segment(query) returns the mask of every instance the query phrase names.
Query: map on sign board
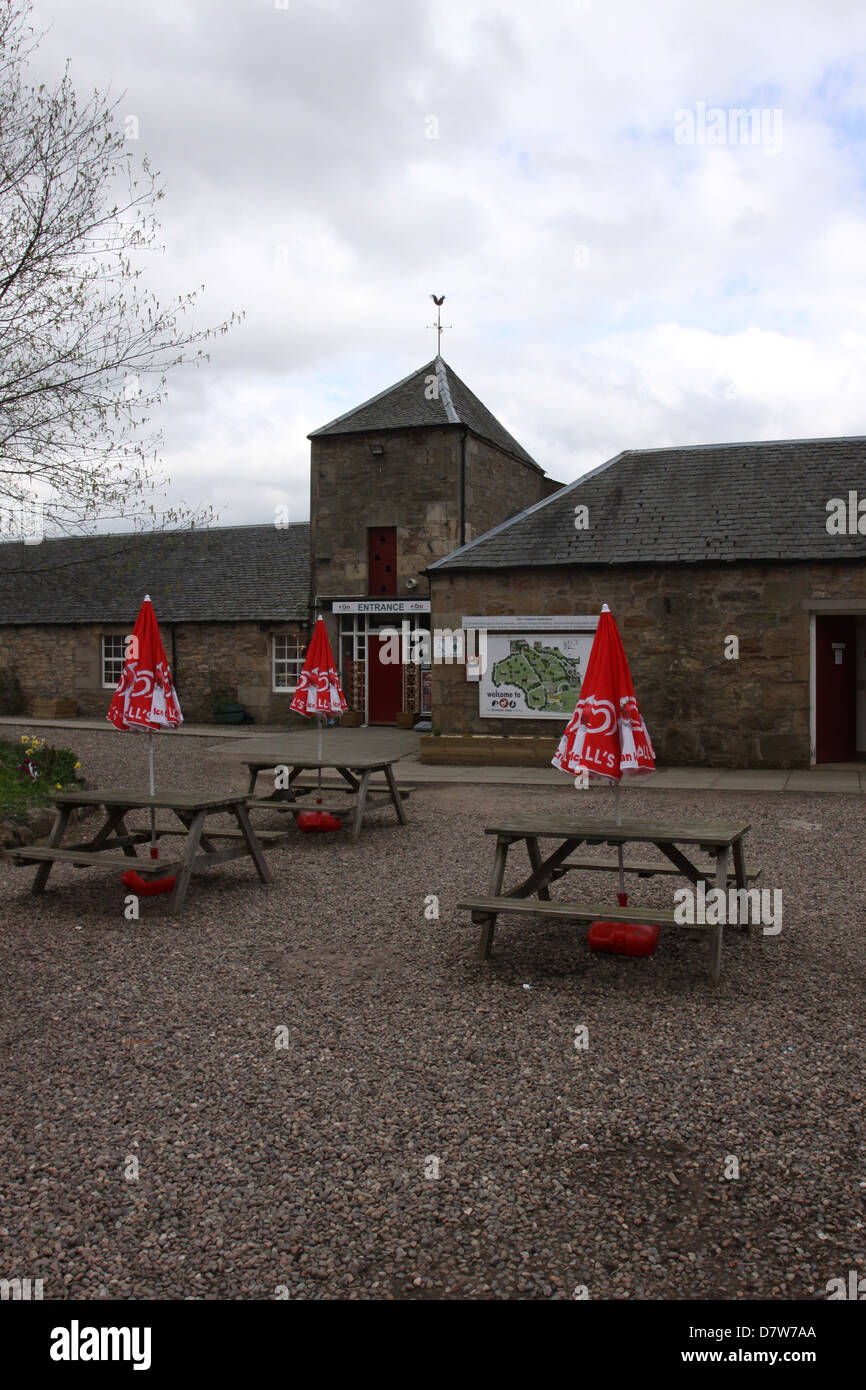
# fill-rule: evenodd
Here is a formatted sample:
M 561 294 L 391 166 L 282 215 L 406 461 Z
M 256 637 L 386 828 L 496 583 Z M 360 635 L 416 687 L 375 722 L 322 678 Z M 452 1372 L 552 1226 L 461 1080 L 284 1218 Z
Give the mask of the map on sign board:
M 593 640 L 594 633 L 545 633 L 487 633 L 486 665 L 479 683 L 479 714 L 486 717 L 570 719 L 579 698 L 581 685 Z

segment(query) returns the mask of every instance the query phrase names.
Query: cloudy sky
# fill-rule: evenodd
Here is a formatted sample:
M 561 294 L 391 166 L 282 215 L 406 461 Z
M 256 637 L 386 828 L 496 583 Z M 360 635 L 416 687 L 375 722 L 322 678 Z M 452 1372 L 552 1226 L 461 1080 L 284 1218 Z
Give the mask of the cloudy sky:
M 158 207 L 167 252 L 147 262 L 147 280 L 161 296 L 206 284 L 195 314 L 202 327 L 244 310 L 244 323 L 214 345 L 209 365 L 173 374 L 161 421 L 171 498 L 216 509 L 221 525 L 272 520 L 278 504 L 299 521 L 308 517 L 308 432 L 421 366 L 435 352 L 431 292 L 446 293 L 443 356 L 551 475 L 567 482 L 624 448 L 734 440 L 866 433 L 866 19 L 861 0 L 532 0 L 105 0 L 35 0 L 34 23 L 47 31 L 36 64 L 40 79 L 59 74 L 67 57 L 77 88 L 110 87 L 140 128 L 137 146 L 161 172 L 167 196 Z M 747 130 L 730 112 L 764 112 Z

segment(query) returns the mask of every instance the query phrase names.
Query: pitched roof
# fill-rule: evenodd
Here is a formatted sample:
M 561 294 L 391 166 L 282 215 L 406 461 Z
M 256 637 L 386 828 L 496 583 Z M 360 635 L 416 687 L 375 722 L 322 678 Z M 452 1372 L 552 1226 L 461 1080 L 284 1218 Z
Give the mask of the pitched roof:
M 866 535 L 829 535 L 827 503 L 854 490 L 866 499 L 866 436 L 834 439 L 792 440 L 626 451 L 529 509 L 430 566 L 431 571 L 587 564 L 659 564 L 777 560 L 837 560 L 866 558 Z M 588 509 L 588 528 L 575 527 L 575 507 L 583 503 Z
M 394 385 L 310 434 L 309 438 L 348 433 L 362 433 L 419 426 L 465 425 L 475 434 L 542 472 L 539 466 L 456 374 L 440 355 Z M 431 399 L 426 378 L 437 377 L 437 395 Z
M 117 534 L 45 540 L 35 545 L 0 543 L 0 625 L 93 622 L 133 622 L 145 593 L 150 593 L 159 622 L 244 621 L 304 621 L 308 618 L 310 586 L 310 545 L 308 524 L 285 526 L 260 525 L 173 532 Z

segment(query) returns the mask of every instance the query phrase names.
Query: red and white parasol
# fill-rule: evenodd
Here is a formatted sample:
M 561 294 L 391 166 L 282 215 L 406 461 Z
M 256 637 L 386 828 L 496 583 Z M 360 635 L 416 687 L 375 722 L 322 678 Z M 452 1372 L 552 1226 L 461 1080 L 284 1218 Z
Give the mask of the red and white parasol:
M 613 782 L 616 789 L 616 822 L 621 824 L 620 787 L 623 777 L 644 775 L 655 770 L 655 757 L 648 731 L 639 710 L 623 645 L 609 607 L 604 604 L 575 710 L 551 763 L 560 770 L 575 776 L 581 772 Z M 618 850 L 620 900 L 624 906 L 623 850 Z
M 318 717 L 318 761 L 322 760 L 322 721 L 324 716 L 330 714 L 341 714 L 347 707 L 338 676 L 324 621 L 320 615 L 317 620 L 295 692 L 289 708 L 308 717 Z M 319 791 L 321 791 L 321 766 L 318 770 Z
M 151 798 L 155 795 L 154 771 L 153 730 L 179 727 L 183 719 L 150 597 L 146 594 L 129 639 L 125 663 L 106 718 L 121 730 L 145 730 L 148 734 L 149 791 Z M 151 807 L 151 854 L 155 859 L 155 810 Z
M 313 635 L 309 645 L 296 689 L 290 705 L 291 709 L 308 717 L 332 713 L 341 714 L 347 707 L 340 684 L 324 621 L 320 615 L 317 620 Z

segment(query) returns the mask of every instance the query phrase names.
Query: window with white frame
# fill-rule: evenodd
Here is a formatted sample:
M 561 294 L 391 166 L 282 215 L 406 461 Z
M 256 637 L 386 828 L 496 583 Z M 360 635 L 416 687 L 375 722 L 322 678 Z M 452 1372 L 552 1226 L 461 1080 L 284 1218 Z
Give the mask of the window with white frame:
M 125 662 L 126 640 L 123 635 L 103 635 L 102 640 L 102 683 L 104 688 L 116 688 L 121 676 Z
M 273 692 L 291 693 L 297 686 L 304 657 L 304 650 L 297 634 L 275 634 L 272 639 Z

